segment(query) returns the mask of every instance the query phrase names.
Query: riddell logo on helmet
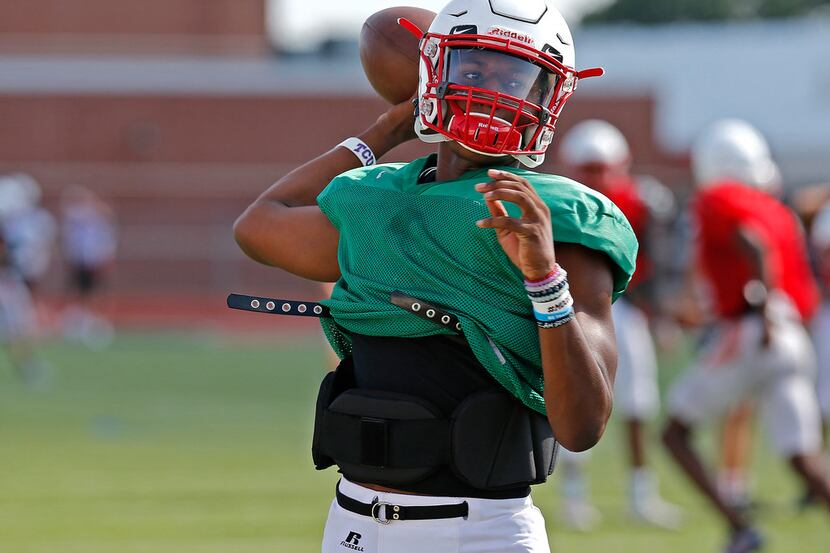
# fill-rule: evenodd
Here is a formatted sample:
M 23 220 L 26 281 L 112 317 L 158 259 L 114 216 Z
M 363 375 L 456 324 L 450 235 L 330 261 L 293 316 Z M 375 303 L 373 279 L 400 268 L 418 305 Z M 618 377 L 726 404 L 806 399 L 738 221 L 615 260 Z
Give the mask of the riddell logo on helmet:
M 504 38 L 521 42 L 533 46 L 535 42 L 531 36 L 504 28 L 498 27 L 491 27 L 488 31 L 488 35 Z
M 478 122 L 478 130 L 485 129 L 491 132 L 500 132 L 504 130 L 503 126 L 494 125 L 483 122 Z

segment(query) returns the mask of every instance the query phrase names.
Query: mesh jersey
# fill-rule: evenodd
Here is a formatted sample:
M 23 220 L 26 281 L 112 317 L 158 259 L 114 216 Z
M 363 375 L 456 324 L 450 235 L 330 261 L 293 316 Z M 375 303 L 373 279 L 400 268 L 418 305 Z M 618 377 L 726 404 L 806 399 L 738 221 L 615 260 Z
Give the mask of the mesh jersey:
M 523 276 L 501 249 L 493 229 L 479 229 L 475 222 L 490 216 L 481 194 L 473 189 L 477 183 L 489 180 L 484 169 L 466 173 L 459 180 L 418 184 L 418 176 L 428 160 L 424 157 L 407 164 L 388 164 L 356 169 L 336 177 L 318 197 L 319 207 L 340 232 L 338 257 L 342 276 L 333 289 L 332 298 L 323 302 L 331 309 L 332 319 L 322 319 L 325 333 L 340 357 L 350 354 L 349 332 L 372 336 L 421 337 L 450 332 L 440 326 L 390 304 L 390 293 L 396 290 L 437 305 L 459 317 L 464 334 L 475 356 L 503 387 L 529 407 L 544 414 L 543 382 L 537 326 L 523 284 Z M 528 179 L 551 210 L 554 241 L 579 244 L 605 253 L 614 263 L 614 300 L 623 292 L 635 268 L 637 241 L 626 218 L 606 197 L 573 181 L 560 177 L 506 167 L 502 168 Z M 520 211 L 514 204 L 504 204 L 510 214 L 517 217 Z

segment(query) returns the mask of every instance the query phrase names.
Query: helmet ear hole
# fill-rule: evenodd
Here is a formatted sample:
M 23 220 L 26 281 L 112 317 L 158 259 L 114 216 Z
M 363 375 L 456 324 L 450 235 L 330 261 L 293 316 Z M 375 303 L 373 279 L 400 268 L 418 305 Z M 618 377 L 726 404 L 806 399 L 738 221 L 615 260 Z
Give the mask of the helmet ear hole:
M 423 117 L 431 123 L 435 121 L 438 113 L 437 104 L 437 100 L 430 98 L 431 99 L 422 98 L 418 105 L 418 115 Z

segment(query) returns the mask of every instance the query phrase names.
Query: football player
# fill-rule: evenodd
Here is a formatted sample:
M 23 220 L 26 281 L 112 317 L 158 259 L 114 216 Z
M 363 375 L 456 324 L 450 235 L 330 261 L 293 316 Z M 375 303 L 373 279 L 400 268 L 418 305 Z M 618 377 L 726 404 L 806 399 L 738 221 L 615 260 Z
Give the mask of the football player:
M 4 234 L 0 231 L 0 346 L 3 346 L 17 375 L 26 387 L 36 390 L 42 389 L 48 385 L 49 371 L 47 366 L 37 358 L 34 348 L 36 333 L 35 309 L 28 289 L 12 261 L 12 255 Z
M 659 394 L 657 382 L 657 360 L 646 311 L 654 312 L 655 263 L 649 247 L 657 223 L 664 223 L 672 216 L 674 204 L 672 193 L 653 179 L 639 179 L 631 175 L 631 152 L 625 137 L 618 129 L 606 121 L 590 120 L 578 124 L 564 136 L 559 155 L 570 176 L 605 195 L 621 209 L 631 223 L 640 245 L 637 260 L 637 269 L 625 296 L 615 303 L 612 311 L 615 324 L 618 354 L 618 363 L 615 387 L 615 410 L 625 421 L 630 468 L 629 495 L 629 510 L 636 519 L 655 526 L 672 529 L 680 523 L 680 513 L 677 507 L 666 502 L 660 497 L 656 479 L 647 463 L 645 447 L 645 424 L 659 413 Z M 573 467 L 568 466 L 563 474 L 566 480 L 563 484 L 565 520 L 580 528 L 589 527 L 597 511 L 591 506 L 586 492 L 587 486 L 579 482 L 584 477 L 578 460 Z M 563 454 L 563 462 L 570 464 L 572 456 Z
M 668 403 L 669 420 L 663 439 L 676 461 L 727 522 L 731 531 L 726 553 L 744 553 L 762 548 L 762 538 L 742 512 L 729 503 L 709 476 L 692 445 L 691 436 L 694 429 L 711 417 L 720 417 L 750 398 L 756 402 L 775 449 L 814 493 L 830 507 L 830 483 L 820 464 L 820 437 L 818 408 L 812 382 L 815 358 L 803 321 L 812 317 L 819 297 L 808 261 L 803 233 L 793 213 L 763 188 L 777 175 L 761 135 L 744 121 L 728 120 L 719 122 L 701 136 L 691 151 L 697 189 L 692 205 L 696 234 L 697 265 L 711 294 L 711 315 L 717 322 L 711 341 L 704 347 L 695 363 L 673 384 Z
M 343 361 L 321 388 L 315 434 L 315 462 L 319 469 L 336 463 L 342 474 L 324 531 L 323 553 L 359 548 L 367 553 L 454 552 L 547 553 L 549 549 L 543 518 L 530 497 L 530 485 L 543 482 L 553 466 L 553 437 L 574 452 L 589 449 L 600 439 L 610 415 L 616 359 L 611 304 L 624 290 L 634 268 L 637 241 L 623 214 L 603 196 L 564 178 L 534 173 L 552 140 L 555 122 L 579 81 L 602 71 L 576 71 L 572 34 L 549 0 L 452 0 L 437 16 L 420 41 L 420 76 L 415 123 L 409 101 L 393 107 L 358 137 L 350 138 L 279 180 L 247 209 L 234 226 L 240 247 L 254 259 L 318 281 L 336 281 L 323 325 Z M 376 160 L 398 145 L 416 137 L 437 146 L 437 153 L 408 163 L 376 165 Z

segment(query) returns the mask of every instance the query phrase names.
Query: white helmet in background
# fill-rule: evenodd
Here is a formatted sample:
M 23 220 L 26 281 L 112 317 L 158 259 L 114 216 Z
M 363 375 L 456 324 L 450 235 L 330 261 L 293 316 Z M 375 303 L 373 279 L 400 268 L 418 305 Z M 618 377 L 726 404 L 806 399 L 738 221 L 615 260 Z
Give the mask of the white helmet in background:
M 36 179 L 30 175 L 25 173 L 15 173 L 8 177 L 16 182 L 20 193 L 27 203 L 27 207 L 32 207 L 40 203 L 42 196 L 42 191 L 40 186 Z
M 8 217 L 28 208 L 30 204 L 25 189 L 15 177 L 11 176 L 0 176 L 0 218 Z
M 725 119 L 716 123 L 706 130 L 693 145 L 691 155 L 694 180 L 699 187 L 705 187 L 719 180 L 736 180 L 753 187 L 769 192 L 773 192 L 780 187 L 781 182 L 780 173 L 772 158 L 767 142 L 760 132 L 751 125 L 743 121 L 735 119 Z
M 574 126 L 564 137 L 559 152 L 562 161 L 568 165 L 576 167 L 585 165 L 594 164 L 616 167 L 626 165 L 631 161 L 631 155 L 628 143 L 622 133 L 614 126 L 604 120 L 587 120 Z
M 830 203 L 827 203 L 821 210 L 814 220 L 811 229 L 810 237 L 813 245 L 817 250 L 830 249 Z
M 529 168 L 540 165 L 553 138 L 555 124 L 563 107 L 575 90 L 579 79 L 603 75 L 601 68 L 575 71 L 575 55 L 571 33 L 566 22 L 550 0 L 451 0 L 438 14 L 420 43 L 420 65 L 418 99 L 419 114 L 416 118 L 415 129 L 420 139 L 429 143 L 453 141 L 474 152 L 493 157 L 512 156 Z M 415 34 L 423 32 L 404 20 L 404 25 Z

